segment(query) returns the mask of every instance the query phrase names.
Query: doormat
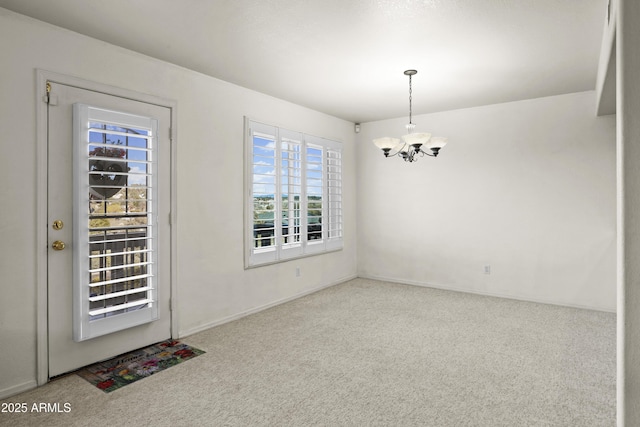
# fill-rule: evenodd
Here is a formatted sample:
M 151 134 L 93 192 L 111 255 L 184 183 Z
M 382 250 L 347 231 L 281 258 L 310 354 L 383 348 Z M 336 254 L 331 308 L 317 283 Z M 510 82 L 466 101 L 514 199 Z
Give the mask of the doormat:
M 118 356 L 112 359 L 92 365 L 75 372 L 81 377 L 105 392 L 109 393 L 122 387 L 154 374 L 202 354 L 206 352 L 174 340 L 169 340 L 136 351 Z

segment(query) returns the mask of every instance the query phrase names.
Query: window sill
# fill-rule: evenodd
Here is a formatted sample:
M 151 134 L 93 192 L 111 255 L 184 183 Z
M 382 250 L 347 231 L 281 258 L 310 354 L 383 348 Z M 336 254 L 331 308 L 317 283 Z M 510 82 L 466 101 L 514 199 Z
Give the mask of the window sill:
M 272 261 L 262 262 L 257 264 L 249 265 L 245 263 L 244 269 L 247 270 L 272 265 L 279 264 L 287 262 L 304 258 L 314 257 L 341 251 L 343 250 L 343 246 L 329 249 L 319 252 L 304 254 L 299 255 Z

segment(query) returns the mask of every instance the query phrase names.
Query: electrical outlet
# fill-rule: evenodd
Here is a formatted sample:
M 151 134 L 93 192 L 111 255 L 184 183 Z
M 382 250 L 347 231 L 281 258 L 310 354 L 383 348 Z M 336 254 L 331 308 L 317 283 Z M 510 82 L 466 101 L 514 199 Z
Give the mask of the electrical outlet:
M 295 275 L 296 277 L 300 277 L 301 275 L 300 267 L 296 267 L 295 271 Z
M 487 275 L 491 274 L 491 266 L 487 264 L 487 265 L 484 266 L 484 274 L 488 274 Z

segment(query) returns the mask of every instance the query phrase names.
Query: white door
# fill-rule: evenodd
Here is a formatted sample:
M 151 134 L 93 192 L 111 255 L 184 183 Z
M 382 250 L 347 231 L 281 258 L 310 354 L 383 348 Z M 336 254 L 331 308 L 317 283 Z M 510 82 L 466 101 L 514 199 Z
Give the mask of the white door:
M 48 370 L 51 377 L 148 345 L 170 338 L 170 215 L 170 108 L 164 107 L 50 82 L 50 101 L 47 107 L 48 114 Z

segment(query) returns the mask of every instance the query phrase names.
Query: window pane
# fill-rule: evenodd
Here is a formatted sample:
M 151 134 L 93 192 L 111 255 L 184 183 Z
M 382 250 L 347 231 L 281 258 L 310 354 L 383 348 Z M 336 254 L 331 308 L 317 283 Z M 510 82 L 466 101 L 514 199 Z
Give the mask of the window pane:
M 321 180 L 323 176 L 323 172 L 320 170 L 308 169 L 307 172 L 307 178 L 311 179 L 320 180 Z
M 89 285 L 88 301 L 84 301 L 81 316 L 88 319 L 90 323 L 100 319 L 110 318 L 146 307 L 153 302 L 153 263 L 155 247 L 152 229 L 153 222 L 151 216 L 153 210 L 155 181 L 152 158 L 154 148 L 151 129 L 128 128 L 124 125 L 115 125 L 107 122 L 112 119 L 128 121 L 127 114 L 114 112 L 104 113 L 90 107 L 80 106 L 78 111 L 87 111 L 90 116 L 88 138 L 76 141 L 80 149 L 87 154 L 86 160 L 82 160 L 88 168 L 88 198 L 81 195 L 79 200 L 85 215 L 88 209 L 87 228 L 80 232 L 80 241 L 87 244 L 88 252 L 78 251 L 78 257 L 88 256 L 88 270 L 82 271 L 81 287 Z M 86 339 L 84 335 L 79 339 Z
M 281 242 L 283 248 L 287 248 L 295 246 L 299 246 L 301 240 L 300 227 L 300 215 L 301 165 L 301 142 L 289 139 L 283 139 L 281 146 L 281 195 L 282 229 L 281 233 L 282 237 Z
M 256 196 L 254 199 L 253 211 L 254 243 L 254 248 L 275 246 L 275 229 L 274 227 L 275 211 L 276 204 L 273 196 Z

